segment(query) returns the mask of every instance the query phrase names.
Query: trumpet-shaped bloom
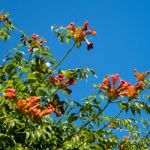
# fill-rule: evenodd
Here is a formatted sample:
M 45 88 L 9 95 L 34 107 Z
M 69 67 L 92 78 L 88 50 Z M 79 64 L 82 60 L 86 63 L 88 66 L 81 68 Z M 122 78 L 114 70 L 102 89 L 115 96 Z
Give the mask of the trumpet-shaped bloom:
M 25 112 L 24 106 L 28 103 L 27 102 L 25 99 L 22 99 L 18 100 L 16 107 L 18 109 L 23 112 Z
M 4 94 L 4 97 L 12 99 L 16 99 L 15 89 L 11 88 L 8 88 Z
M 35 96 L 33 96 L 29 97 L 29 99 L 27 101 L 27 105 L 26 103 L 25 109 L 28 109 L 35 105 L 35 103 L 40 102 L 40 98 Z
M 39 115 L 40 117 L 50 114 L 55 111 L 55 107 L 53 105 L 49 104 L 47 108 L 40 112 Z
M 149 75 L 149 71 L 141 73 L 139 73 L 135 68 L 133 71 L 134 73 L 135 78 L 136 76 L 137 81 L 144 81 L 145 78 Z
M 38 34 L 34 34 L 31 36 L 33 40 L 37 40 L 39 37 L 39 35 Z
M 61 81 L 65 80 L 64 79 L 64 75 L 63 74 L 59 74 L 55 77 Z
M 119 80 L 120 76 L 118 74 L 114 74 L 114 75 L 107 76 L 104 78 L 102 83 L 100 87 L 101 90 L 106 92 L 106 93 L 108 97 L 108 98 L 112 99 L 116 99 L 120 97 L 120 96 L 124 96 L 128 98 L 129 99 L 134 98 L 138 98 L 139 94 L 140 94 L 139 90 L 142 90 L 147 87 L 146 86 L 144 82 L 142 81 L 139 82 L 134 85 L 132 85 L 128 82 L 123 80 Z
M 130 99 L 131 98 L 137 98 L 139 94 L 137 89 L 135 85 L 130 85 L 129 87 L 119 93 L 120 96 L 125 96 Z
M 59 74 L 54 77 L 49 77 L 49 84 L 55 85 L 56 86 L 62 89 L 67 90 L 65 91 L 69 94 L 72 92 L 71 89 L 66 88 L 71 85 L 76 84 L 76 80 L 74 78 L 70 78 L 65 80 L 64 75 L 63 74 Z
M 85 37 L 88 35 L 96 35 L 96 31 L 93 29 L 89 29 L 88 31 L 88 21 L 85 21 L 82 27 L 75 27 L 75 23 L 73 22 L 72 22 L 67 26 L 67 30 L 68 29 L 72 31 L 71 35 L 73 39 L 75 42 L 80 42 L 78 43 L 82 42 L 86 42 L 87 44 L 87 48 L 88 50 L 93 49 L 93 43 L 90 43 L 88 39 Z

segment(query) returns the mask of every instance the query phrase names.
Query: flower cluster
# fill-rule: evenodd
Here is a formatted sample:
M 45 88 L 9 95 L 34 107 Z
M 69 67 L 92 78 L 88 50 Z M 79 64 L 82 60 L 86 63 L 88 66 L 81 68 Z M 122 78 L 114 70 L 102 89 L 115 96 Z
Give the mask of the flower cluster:
M 43 38 L 39 38 L 39 35 L 38 34 L 34 34 L 30 37 L 28 37 L 24 35 L 21 36 L 21 41 L 25 44 L 23 45 L 27 45 L 29 48 L 29 52 L 33 52 L 34 47 L 35 48 L 39 48 L 37 47 L 44 45 L 42 44 L 46 43 L 46 40 Z
M 49 84 L 51 84 L 60 88 L 60 89 L 64 89 L 69 95 L 72 91 L 70 90 L 72 89 L 66 88 L 71 85 L 76 84 L 76 80 L 72 78 L 66 79 L 65 81 L 65 78 L 63 74 L 59 74 L 53 77 L 49 77 Z
M 13 88 L 8 88 L 4 94 L 4 97 L 7 98 L 12 99 L 16 99 L 15 89 Z
M 15 89 L 13 88 L 8 88 L 4 94 L 4 97 L 10 99 L 16 100 L 17 102 L 16 107 L 19 110 L 23 113 L 28 113 L 32 118 L 37 119 L 42 118 L 44 116 L 51 114 L 53 112 L 58 116 L 62 116 L 60 115 L 64 114 L 64 110 L 62 106 L 57 106 L 53 104 L 48 104 L 46 108 L 42 105 L 42 102 L 40 98 L 36 96 L 31 96 L 27 99 L 20 99 L 17 101 L 17 97 L 15 91 Z
M 85 21 L 82 27 L 75 27 L 75 23 L 73 23 L 73 22 L 68 25 L 67 28 L 68 29 L 72 31 L 71 34 L 72 38 L 76 43 L 85 42 L 87 43 L 87 48 L 88 50 L 93 49 L 93 43 L 90 43 L 86 38 L 87 35 L 96 35 L 96 31 L 93 29 L 89 29 L 88 31 L 88 21 Z
M 112 99 L 116 99 L 120 97 L 120 96 L 124 96 L 128 98 L 129 99 L 134 98 L 138 98 L 138 97 L 140 93 L 139 91 L 144 89 L 145 87 L 146 89 L 146 84 L 144 83 L 144 79 L 146 78 L 149 73 L 150 72 L 138 73 L 136 69 L 134 70 L 134 74 L 137 79 L 137 81 L 135 85 L 132 85 L 128 82 L 120 79 L 119 81 L 120 76 L 117 74 L 107 76 L 104 78 L 102 83 L 100 87 L 101 90 L 105 91 L 108 97 L 108 98 Z
M 32 118 L 37 119 L 42 118 L 44 116 L 51 114 L 53 112 L 55 112 L 57 116 L 62 116 L 60 115 L 64 112 L 61 112 L 61 109 L 56 108 L 54 105 L 50 104 L 48 104 L 46 108 L 43 109 L 41 100 L 40 98 L 35 96 L 33 96 L 29 97 L 26 101 L 26 99 L 22 99 L 18 100 L 17 105 L 17 109 L 24 113 L 28 113 Z

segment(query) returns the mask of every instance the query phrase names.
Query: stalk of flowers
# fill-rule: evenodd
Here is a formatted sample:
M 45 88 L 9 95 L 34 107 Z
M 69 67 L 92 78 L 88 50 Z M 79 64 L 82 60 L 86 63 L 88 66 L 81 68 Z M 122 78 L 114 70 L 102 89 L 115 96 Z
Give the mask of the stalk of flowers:
M 30 108 L 31 108 L 37 104 L 37 103 L 41 103 L 41 102 L 40 98 L 35 96 L 33 96 L 29 97 L 26 101 L 26 99 L 22 99 L 18 100 L 16 107 L 18 109 L 22 111 L 23 112 L 29 112 Z
M 72 22 L 67 26 L 67 30 L 68 29 L 72 31 L 71 34 L 72 39 L 77 43 L 85 42 L 87 44 L 87 48 L 88 50 L 93 49 L 93 43 L 92 43 L 85 37 L 88 35 L 96 35 L 96 31 L 93 29 L 88 29 L 88 21 L 85 21 L 82 27 L 75 27 L 75 23 L 73 22 Z
M 44 109 L 43 109 L 41 100 L 40 98 L 35 96 L 32 96 L 30 97 L 26 100 L 27 99 L 22 99 L 18 100 L 16 107 L 19 110 L 23 113 L 26 113 L 30 115 L 33 119 L 39 119 L 54 112 L 55 112 L 57 116 L 58 113 L 58 108 L 56 112 L 55 111 L 56 109 L 54 105 L 50 104 Z M 60 110 L 59 115 L 60 116 L 62 114 L 60 109 L 59 112 Z
M 66 88 L 71 85 L 76 84 L 76 80 L 74 78 L 70 78 L 65 80 L 65 78 L 63 74 L 59 74 L 53 77 L 49 77 L 49 84 L 51 84 L 60 88 L 61 89 L 67 90 L 66 91 L 68 94 L 71 93 L 71 89 Z
M 39 117 L 42 117 L 50 114 L 55 111 L 55 107 L 51 104 L 49 104 L 46 108 L 39 113 Z
M 25 109 L 28 109 L 36 104 L 36 103 L 41 102 L 41 99 L 39 97 L 35 96 L 32 96 L 28 98 L 27 103 L 25 107 Z
M 37 104 L 33 106 L 28 110 L 28 112 L 32 118 L 37 119 L 39 119 L 52 113 L 53 112 L 55 112 L 55 107 L 51 104 L 50 104 L 44 109 L 43 109 L 41 104 Z
M 46 39 L 42 38 L 40 38 L 38 34 L 34 34 L 30 37 L 28 37 L 24 35 L 21 36 L 21 40 L 24 44 L 25 46 L 26 44 L 29 49 L 28 51 L 31 52 L 33 52 L 33 49 L 36 48 L 40 47 L 41 46 L 45 43 L 46 43 Z
M 135 76 L 137 80 L 135 84 L 136 85 L 132 85 L 128 82 L 123 80 L 119 80 L 120 76 L 117 74 L 112 75 L 108 76 L 107 76 L 104 78 L 102 83 L 100 87 L 101 90 L 106 92 L 106 93 L 108 97 L 108 98 L 112 99 L 116 99 L 120 97 L 120 96 L 124 96 L 128 98 L 129 99 L 134 98 L 138 98 L 139 94 L 140 94 L 140 90 L 142 90 L 146 88 L 146 84 L 144 83 L 144 79 L 148 76 L 149 72 L 140 73 L 139 74 L 135 68 L 134 71 L 134 76 Z
M 13 88 L 8 88 L 4 94 L 5 99 L 6 98 L 13 99 L 15 100 L 17 97 L 16 96 L 15 89 Z

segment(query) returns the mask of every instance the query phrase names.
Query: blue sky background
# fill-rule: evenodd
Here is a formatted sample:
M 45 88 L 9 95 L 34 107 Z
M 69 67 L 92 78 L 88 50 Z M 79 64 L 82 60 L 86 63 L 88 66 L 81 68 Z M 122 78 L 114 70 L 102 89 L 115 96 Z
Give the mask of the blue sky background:
M 150 69 L 150 64 L 149 62 L 150 52 L 150 1 L 148 0 L 140 1 L 142 0 L 128 0 L 124 1 L 116 0 L 104 0 L 106 1 L 98 0 L 77 0 L 73 1 L 69 0 L 58 1 L 58 0 L 53 1 L 49 0 L 24 0 L 20 1 L 16 0 L 10 1 L 11 0 L 0 1 L 0 11 L 9 11 L 11 17 L 14 23 L 19 29 L 23 29 L 28 34 L 37 33 L 46 38 L 48 46 L 49 45 L 54 56 L 59 60 L 61 57 L 69 47 L 69 45 L 61 44 L 50 30 L 50 26 L 54 24 L 67 26 L 72 21 L 81 26 L 85 20 L 89 20 L 89 27 L 94 27 L 97 33 L 95 37 L 90 37 L 90 41 L 94 43 L 94 49 L 88 52 L 84 43 L 80 49 L 75 48 L 67 59 L 60 67 L 62 69 L 81 67 L 92 67 L 96 72 L 99 78 L 94 78 L 91 76 L 87 82 L 83 81 L 73 87 L 73 92 L 71 96 L 74 100 L 78 100 L 92 93 L 93 93 L 92 86 L 93 83 L 100 83 L 105 75 L 116 73 L 119 73 L 122 78 L 131 82 L 134 83 L 135 81 L 132 70 L 136 67 L 141 73 Z M 18 35 L 14 34 L 13 36 L 14 40 L 9 40 L 6 44 L 2 44 L 0 57 L 1 59 L 8 51 L 8 50 L 16 46 L 19 39 Z

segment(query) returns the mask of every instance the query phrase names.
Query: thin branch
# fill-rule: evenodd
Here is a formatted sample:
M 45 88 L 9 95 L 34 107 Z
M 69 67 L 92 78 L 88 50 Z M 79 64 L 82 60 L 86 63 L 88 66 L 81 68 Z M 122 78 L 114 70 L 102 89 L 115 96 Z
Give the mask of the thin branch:
M 56 65 L 46 76 L 41 82 L 42 82 L 51 74 L 52 74 L 55 69 L 57 69 L 57 68 L 67 57 L 73 49 L 75 47 L 76 43 L 75 42 L 72 46 L 72 48 L 71 46 L 62 58 Z M 36 90 L 41 83 L 39 83 L 34 90 Z
M 100 129 L 97 131 L 101 131 L 114 121 L 123 111 L 125 109 L 121 109 L 119 113 L 114 117 L 113 118 L 110 122 L 105 125 Z
M 63 62 L 67 57 L 75 46 L 76 44 L 75 42 L 72 46 L 72 47 L 69 48 L 69 49 L 62 58 L 56 65 L 50 72 L 46 77 L 47 78 L 49 74 L 50 74 Z
M 103 113 L 108 106 L 111 102 L 109 99 L 107 103 L 102 110 L 94 117 L 86 123 L 83 125 L 85 126 L 83 126 L 76 132 L 72 135 L 67 138 L 60 143 L 62 144 L 73 137 L 80 132 L 88 125 L 96 119 L 97 119 L 98 116 Z

